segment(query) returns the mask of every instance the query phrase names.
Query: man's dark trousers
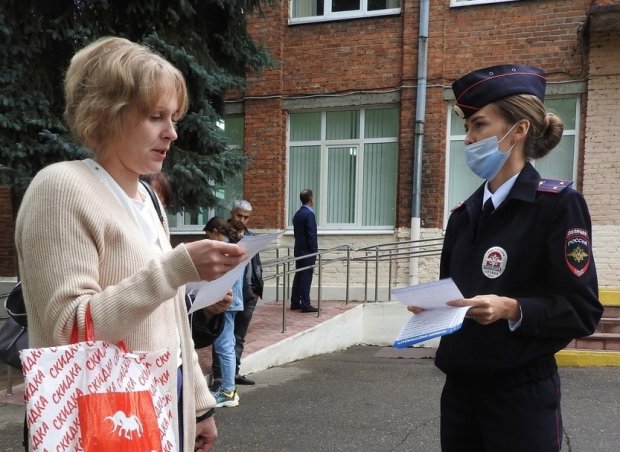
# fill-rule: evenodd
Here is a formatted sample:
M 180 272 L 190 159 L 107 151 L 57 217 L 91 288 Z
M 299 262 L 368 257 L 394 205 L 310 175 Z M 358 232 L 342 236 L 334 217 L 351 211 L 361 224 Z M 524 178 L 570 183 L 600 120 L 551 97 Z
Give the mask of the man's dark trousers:
M 311 307 L 310 294 L 311 287 L 313 276 L 313 268 L 309 268 L 309 269 L 297 271 L 294 275 L 291 296 L 292 305 L 295 306 L 298 302 L 303 310 Z M 316 256 L 305 258 L 303 258 L 296 261 L 296 269 L 314 265 L 316 261 Z
M 236 375 L 239 374 L 240 361 L 244 348 L 245 339 L 253 314 L 257 304 L 258 298 L 254 297 L 244 301 L 244 311 L 238 312 L 235 318 L 235 326 L 234 330 L 235 336 L 236 368 Z

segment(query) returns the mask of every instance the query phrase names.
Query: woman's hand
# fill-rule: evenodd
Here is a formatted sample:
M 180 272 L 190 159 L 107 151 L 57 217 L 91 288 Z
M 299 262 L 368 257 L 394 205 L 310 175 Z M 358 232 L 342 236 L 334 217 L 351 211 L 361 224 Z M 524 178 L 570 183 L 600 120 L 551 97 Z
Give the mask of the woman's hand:
M 232 303 L 233 299 L 233 294 L 231 289 L 227 294 L 222 300 L 218 302 L 203 308 L 205 312 L 205 316 L 216 315 L 225 312 L 229 308 Z
M 449 306 L 460 307 L 471 306 L 466 316 L 473 319 L 483 325 L 488 325 L 500 319 L 507 319 L 517 321 L 521 318 L 521 313 L 519 305 L 516 299 L 490 294 L 488 295 L 479 295 L 472 298 L 452 301 L 448 302 Z
M 223 275 L 245 260 L 247 256 L 244 249 L 238 245 L 205 239 L 185 244 L 186 249 L 200 276 L 201 280 L 206 281 L 212 281 Z
M 424 310 L 424 309 L 421 308 L 416 306 L 407 306 L 407 310 L 413 313 L 414 314 L 418 314 Z

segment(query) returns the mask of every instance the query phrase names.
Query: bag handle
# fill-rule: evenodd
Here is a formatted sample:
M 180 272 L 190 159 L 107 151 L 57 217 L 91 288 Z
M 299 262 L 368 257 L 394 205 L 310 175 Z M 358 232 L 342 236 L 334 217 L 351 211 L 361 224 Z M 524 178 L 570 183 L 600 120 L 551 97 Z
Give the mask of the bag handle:
M 141 179 L 139 179 L 139 181 L 144 187 L 149 195 L 157 213 L 160 221 L 163 225 L 164 221 L 164 217 L 159 204 L 158 199 L 151 185 L 147 182 Z
M 85 316 L 85 341 L 94 341 L 94 327 L 90 310 L 90 305 L 87 305 Z M 74 322 L 71 334 L 70 340 L 73 344 L 78 342 L 78 327 L 77 322 Z
M 94 333 L 94 325 L 91 314 L 90 305 L 87 305 L 85 316 L 85 340 L 91 342 L 95 340 Z M 70 341 L 74 344 L 78 342 L 78 329 L 77 322 L 74 322 L 71 334 Z M 125 342 L 122 340 L 120 340 L 117 345 L 123 352 L 128 352 Z

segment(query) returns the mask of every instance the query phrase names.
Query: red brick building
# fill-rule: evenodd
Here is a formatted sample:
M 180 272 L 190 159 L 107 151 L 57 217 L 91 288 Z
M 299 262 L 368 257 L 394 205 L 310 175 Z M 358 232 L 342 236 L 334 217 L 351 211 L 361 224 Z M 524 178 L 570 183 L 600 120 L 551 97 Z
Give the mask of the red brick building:
M 620 190 L 617 183 L 601 185 L 604 181 L 619 180 L 620 167 L 611 157 L 619 140 L 618 123 L 620 83 L 620 0 L 438 0 L 433 2 L 414 0 L 318 0 L 309 2 L 290 0 L 264 10 L 249 21 L 252 34 L 267 47 L 279 66 L 251 76 L 246 91 L 229 95 L 227 120 L 234 118 L 243 124 L 242 149 L 253 161 L 244 176 L 244 195 L 255 207 L 250 226 L 257 230 L 290 229 L 290 218 L 299 205 L 298 192 L 307 185 L 315 190 L 320 246 L 326 248 L 345 243 L 358 247 L 374 243 L 441 236 L 451 208 L 480 184 L 462 163 L 463 124 L 452 112 L 451 82 L 471 69 L 503 63 L 520 63 L 544 68 L 548 78 L 546 105 L 562 116 L 566 131 L 561 144 L 548 159 L 534 163 L 545 177 L 576 180 L 575 186 L 587 196 L 595 226 L 594 244 L 602 286 L 617 286 L 620 272 L 616 261 L 620 251 L 613 238 L 620 230 Z M 427 262 L 419 271 L 420 279 L 436 279 L 436 265 Z M 424 117 L 416 117 L 424 90 Z M 406 281 L 409 270 L 401 267 L 398 281 Z M 421 64 L 425 64 L 425 86 L 420 84 Z M 290 233 L 281 238 L 283 244 L 291 242 Z M 419 196 L 419 212 L 415 212 L 416 192 Z

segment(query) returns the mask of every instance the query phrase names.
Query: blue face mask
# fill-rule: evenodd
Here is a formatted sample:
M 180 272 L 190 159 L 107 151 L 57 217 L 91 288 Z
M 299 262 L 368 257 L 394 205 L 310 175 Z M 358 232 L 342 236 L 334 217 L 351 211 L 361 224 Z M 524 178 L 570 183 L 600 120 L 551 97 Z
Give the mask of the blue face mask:
M 514 128 L 517 124 L 515 123 L 509 131 L 498 141 L 497 136 L 492 136 L 472 144 L 465 146 L 465 154 L 466 162 L 470 169 L 479 177 L 488 181 L 494 179 L 501 169 L 508 158 L 514 146 L 514 145 L 506 152 L 499 150 L 499 144 Z

